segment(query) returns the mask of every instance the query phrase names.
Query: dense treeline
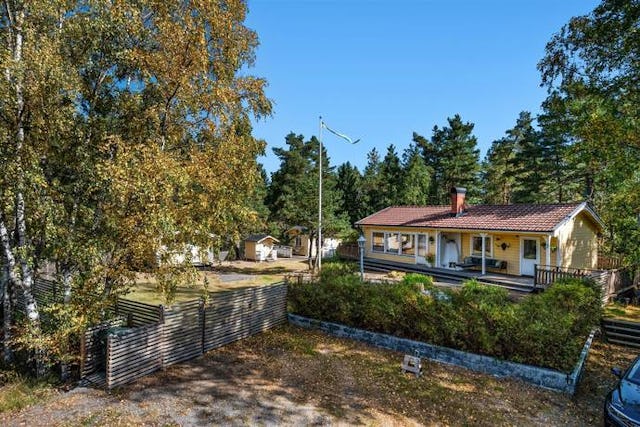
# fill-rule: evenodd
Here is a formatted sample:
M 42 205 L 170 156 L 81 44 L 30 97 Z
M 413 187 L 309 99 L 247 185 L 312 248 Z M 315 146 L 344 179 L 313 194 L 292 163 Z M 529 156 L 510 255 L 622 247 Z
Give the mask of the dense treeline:
M 481 162 L 472 124 L 456 114 L 443 126 L 434 125 L 430 137 L 414 133 L 408 147 L 399 154 L 396 145 L 389 145 L 385 154 L 373 149 L 367 154 L 367 163 L 362 173 L 349 162 L 327 172 L 327 182 L 331 182 L 331 201 L 325 205 L 328 217 L 345 218 L 352 224 L 365 216 L 391 205 L 447 204 L 449 199 L 448 192 L 453 185 L 467 187 L 469 203 L 505 204 L 514 203 L 561 203 L 586 201 L 594 205 L 606 225 L 604 251 L 621 254 L 635 262 L 640 261 L 640 164 L 640 39 L 637 34 L 640 23 L 640 2 L 634 0 L 618 1 L 606 0 L 588 15 L 574 18 L 548 43 L 545 56 L 539 64 L 543 85 L 548 88 L 548 95 L 537 118 L 527 111 L 522 111 L 501 139 L 493 141 Z M 270 219 L 288 221 L 280 209 L 269 199 Z M 270 187 L 275 191 L 281 187 L 280 181 L 288 172 L 282 168 L 274 174 Z M 307 201 L 317 194 L 317 184 L 309 183 Z M 306 176 L 301 174 L 296 181 L 301 185 Z

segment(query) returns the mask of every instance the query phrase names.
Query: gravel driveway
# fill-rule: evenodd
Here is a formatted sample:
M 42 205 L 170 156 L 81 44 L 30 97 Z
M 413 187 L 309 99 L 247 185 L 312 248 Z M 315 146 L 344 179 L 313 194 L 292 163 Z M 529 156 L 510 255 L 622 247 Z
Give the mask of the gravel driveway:
M 333 338 L 316 332 L 285 326 L 212 351 L 197 359 L 174 366 L 110 393 L 93 389 L 77 388 L 67 393 L 59 393 L 44 403 L 19 412 L 0 415 L 0 425 L 13 426 L 54 425 L 158 425 L 182 425 L 186 426 L 227 425 L 508 425 L 528 426 L 549 425 L 601 425 L 602 399 L 615 380 L 609 373 L 610 365 L 623 365 L 633 358 L 634 352 L 596 342 L 589 357 L 584 379 L 576 396 L 572 397 L 530 386 L 518 381 L 500 379 L 433 362 L 426 362 L 424 375 L 419 378 L 399 372 L 402 354 L 372 348 L 350 341 Z

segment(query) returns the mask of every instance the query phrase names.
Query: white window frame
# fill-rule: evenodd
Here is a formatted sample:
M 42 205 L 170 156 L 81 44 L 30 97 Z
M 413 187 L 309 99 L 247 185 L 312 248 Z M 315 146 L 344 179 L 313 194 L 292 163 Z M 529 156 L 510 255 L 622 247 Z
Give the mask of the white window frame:
M 487 248 L 486 244 L 487 245 L 488 245 L 489 250 L 489 254 L 485 255 L 485 257 L 492 258 L 493 258 L 494 254 L 493 241 L 493 236 L 491 235 L 486 235 L 484 239 L 488 239 L 488 241 L 485 245 L 485 251 Z M 482 253 L 480 252 L 477 254 L 474 253 L 473 242 L 476 237 L 481 239 L 483 237 L 479 234 L 472 234 L 470 238 L 470 256 L 478 257 L 482 257 Z
M 416 237 L 415 233 L 403 232 L 399 232 L 400 252 L 399 254 L 402 255 L 409 257 L 415 257 L 417 253 L 417 248 Z M 410 239 L 412 244 L 413 249 L 413 253 L 404 253 L 402 250 L 403 243 L 402 238 L 402 236 L 409 236 Z
M 385 239 L 384 237 L 385 247 L 385 253 L 387 253 L 391 255 L 401 255 L 401 241 L 400 237 L 401 233 L 399 232 L 386 232 L 384 233 Z M 396 251 L 390 251 L 387 243 L 390 236 L 395 236 L 395 238 L 398 244 L 398 250 Z
M 401 235 L 407 235 L 412 236 L 414 247 L 414 253 L 416 250 L 417 238 L 415 233 L 406 232 L 372 231 L 371 234 L 371 252 L 373 253 L 386 254 L 399 256 L 412 257 L 416 257 L 415 253 L 413 254 L 402 254 L 402 240 Z M 389 236 L 395 236 L 399 244 L 398 251 L 389 251 L 388 244 L 387 244 Z M 374 234 L 383 234 L 383 250 L 374 249 Z M 427 241 L 428 243 L 428 236 Z M 428 253 L 428 247 L 427 250 Z
M 371 252 L 374 253 L 386 253 L 386 233 L 381 231 L 372 231 L 371 240 Z M 382 251 L 374 248 L 375 246 L 374 234 L 382 234 L 383 238 L 382 244 L 383 248 Z

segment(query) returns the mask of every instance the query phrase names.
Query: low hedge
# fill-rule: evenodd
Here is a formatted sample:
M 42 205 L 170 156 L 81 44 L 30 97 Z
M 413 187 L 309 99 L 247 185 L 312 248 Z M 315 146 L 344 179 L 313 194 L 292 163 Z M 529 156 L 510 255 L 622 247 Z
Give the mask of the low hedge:
M 569 373 L 574 365 L 586 338 L 593 327 L 598 324 L 601 313 L 600 297 L 594 283 L 577 280 L 559 281 L 543 293 L 528 296 L 517 303 L 510 301 L 507 290 L 480 284 L 473 280 L 465 282 L 460 289 L 454 290 L 435 288 L 431 277 L 415 274 L 407 274 L 401 283 L 385 283 L 381 284 L 361 283 L 349 264 L 326 265 L 318 282 L 289 285 L 289 311 L 295 314 L 439 345 L 513 361 L 556 369 Z

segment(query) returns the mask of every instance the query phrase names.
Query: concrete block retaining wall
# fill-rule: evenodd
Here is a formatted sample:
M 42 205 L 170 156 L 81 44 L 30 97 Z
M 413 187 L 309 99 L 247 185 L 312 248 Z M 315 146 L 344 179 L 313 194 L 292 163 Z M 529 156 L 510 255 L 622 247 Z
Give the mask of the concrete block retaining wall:
M 396 351 L 466 368 L 472 370 L 501 377 L 509 377 L 519 379 L 537 386 L 571 394 L 574 394 L 583 371 L 585 362 L 595 332 L 591 333 L 584 346 L 578 361 L 573 371 L 569 374 L 549 369 L 502 360 L 492 357 L 465 352 L 453 349 L 397 337 L 349 327 L 340 324 L 330 323 L 295 315 L 289 313 L 288 317 L 290 324 L 309 329 L 317 329 L 334 336 L 356 340 L 378 347 Z

